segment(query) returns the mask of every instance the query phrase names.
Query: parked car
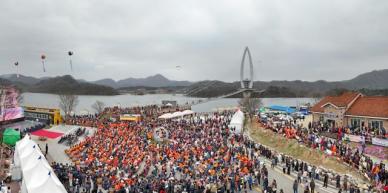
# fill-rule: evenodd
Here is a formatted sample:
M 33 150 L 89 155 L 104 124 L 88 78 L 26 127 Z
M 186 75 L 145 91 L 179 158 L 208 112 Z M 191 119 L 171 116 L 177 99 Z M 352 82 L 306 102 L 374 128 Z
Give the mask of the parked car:
M 304 119 L 305 117 L 305 115 L 301 112 L 295 112 L 290 115 L 295 119 Z

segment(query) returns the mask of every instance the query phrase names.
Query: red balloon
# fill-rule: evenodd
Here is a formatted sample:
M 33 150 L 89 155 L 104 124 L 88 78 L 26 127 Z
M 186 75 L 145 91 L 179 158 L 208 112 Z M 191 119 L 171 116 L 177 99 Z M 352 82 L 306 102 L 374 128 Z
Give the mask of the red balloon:
M 47 57 L 43 54 L 41 56 L 42 61 L 43 60 Z

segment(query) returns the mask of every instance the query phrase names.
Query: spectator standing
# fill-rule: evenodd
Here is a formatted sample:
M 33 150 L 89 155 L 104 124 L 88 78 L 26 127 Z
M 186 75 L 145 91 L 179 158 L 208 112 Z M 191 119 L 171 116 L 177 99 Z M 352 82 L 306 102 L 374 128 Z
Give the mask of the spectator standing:
M 315 183 L 313 178 L 310 182 L 310 187 L 311 193 L 314 193 L 315 187 Z
M 293 187 L 293 191 L 294 193 L 298 193 L 298 181 L 296 180 L 294 180 Z
M 48 144 L 46 142 L 45 149 L 45 156 L 47 156 L 48 152 Z

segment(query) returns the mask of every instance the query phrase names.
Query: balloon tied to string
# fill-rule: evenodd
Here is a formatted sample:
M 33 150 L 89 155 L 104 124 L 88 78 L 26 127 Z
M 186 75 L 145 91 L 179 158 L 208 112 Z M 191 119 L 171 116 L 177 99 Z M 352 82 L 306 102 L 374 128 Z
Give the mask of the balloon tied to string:
M 17 60 L 14 64 L 16 68 L 17 74 L 16 72 L 17 78 L 19 78 L 19 72 L 18 68 L 19 64 Z
M 42 54 L 41 57 L 42 62 L 43 72 L 46 72 L 45 65 L 45 63 L 46 55 Z
M 73 53 L 72 51 L 68 51 L 69 59 L 70 57 L 69 62 L 71 71 L 73 71 L 72 60 L 71 55 L 72 57 Z

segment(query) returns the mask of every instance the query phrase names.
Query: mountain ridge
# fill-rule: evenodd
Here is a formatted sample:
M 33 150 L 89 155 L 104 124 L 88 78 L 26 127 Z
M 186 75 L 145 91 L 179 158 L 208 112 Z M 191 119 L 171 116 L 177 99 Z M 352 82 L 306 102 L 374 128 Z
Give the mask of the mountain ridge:
M 171 87 L 178 86 L 188 86 L 192 84 L 191 82 L 187 81 L 178 81 L 170 80 L 162 75 L 160 74 L 155 74 L 157 75 L 150 76 L 143 78 L 132 78 L 132 77 L 116 81 L 110 78 L 101 79 L 96 81 L 93 81 L 93 83 L 108 86 L 115 88 L 130 87 L 142 86 L 149 87 L 166 87 L 173 86 Z
M 95 84 L 81 81 L 75 79 L 69 75 L 65 75 L 63 76 L 49 77 L 45 77 L 41 79 L 36 79 L 29 77 L 25 78 L 24 76 L 19 76 L 20 80 L 12 81 L 13 76 L 0 76 L 0 85 L 13 85 L 24 92 L 50 93 L 51 94 L 64 94 L 87 95 L 117 95 L 118 93 L 116 90 L 110 87 Z M 34 80 L 33 84 L 30 82 L 22 82 L 29 79 Z M 8 77 L 10 79 L 5 79 Z
M 82 79 L 75 79 L 79 82 L 91 83 L 100 85 L 104 86 L 108 86 L 116 89 L 123 87 L 136 87 L 140 86 L 149 87 L 165 87 L 188 86 L 194 83 L 187 81 L 180 81 L 170 80 L 159 73 L 154 75 L 143 78 L 134 78 L 130 77 L 116 81 L 110 78 L 106 78 L 93 81 L 89 81 Z M 6 79 L 14 82 L 18 82 L 29 85 L 33 85 L 39 82 L 39 81 L 48 79 L 54 77 L 46 77 L 38 78 L 30 76 L 21 75 L 20 74 L 18 78 L 16 74 L 5 74 L 0 76 L 0 78 Z
M 254 81 L 254 89 L 259 90 L 265 90 L 269 88 L 269 90 L 279 92 L 283 91 L 286 92 L 293 91 L 292 97 L 310 97 L 326 95 L 326 93 L 332 90 L 339 90 L 343 89 L 352 90 L 360 90 L 364 89 L 377 90 L 381 90 L 388 89 L 388 69 L 381 70 L 375 70 L 361 74 L 349 80 L 337 81 L 324 81 L 326 80 L 308 81 L 296 80 L 290 81 L 284 80 L 262 81 Z M 187 89 L 188 96 L 199 97 L 217 97 L 238 90 L 241 82 L 237 81 L 230 83 L 220 81 L 202 81 L 191 85 Z M 280 91 L 276 90 L 280 88 Z M 201 87 L 204 89 L 199 89 Z M 213 84 L 209 83 L 213 82 Z
M 104 86 L 97 89 L 107 90 L 111 95 L 122 88 L 139 87 L 185 87 L 186 95 L 197 97 L 214 97 L 219 96 L 233 92 L 240 88 L 240 81 L 233 82 L 213 81 L 208 80 L 199 82 L 179 81 L 170 80 L 159 73 L 155 75 L 142 78 L 128 78 L 116 81 L 110 78 L 107 78 L 94 81 L 88 81 L 81 79 L 75 79 L 68 75 L 62 76 L 64 83 L 60 83 L 67 85 L 66 90 L 70 89 L 69 84 L 77 89 L 81 84 L 89 89 L 98 86 Z M 340 81 L 329 81 L 323 80 L 311 81 L 295 80 L 291 81 L 283 80 L 261 81 L 254 81 L 254 88 L 257 90 L 263 90 L 267 89 L 281 95 L 281 93 L 295 93 L 291 96 L 300 97 L 306 96 L 310 97 L 323 94 L 331 90 L 342 89 L 354 90 L 367 89 L 373 90 L 388 89 L 388 69 L 382 70 L 376 70 L 358 75 L 352 79 Z M 43 92 L 54 89 L 50 85 L 46 85 L 45 82 L 53 82 L 52 77 L 34 78 L 36 77 L 20 75 L 18 79 L 15 74 L 7 74 L 5 75 L 0 75 L 3 83 L 10 82 L 23 88 L 28 91 L 39 91 Z M 92 93 L 96 93 L 95 89 Z M 55 78 L 62 78 L 60 77 L 53 77 Z M 88 94 L 83 92 L 81 93 Z

